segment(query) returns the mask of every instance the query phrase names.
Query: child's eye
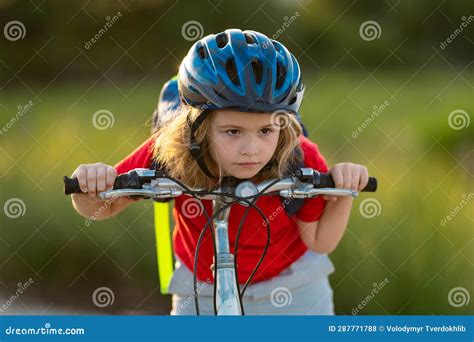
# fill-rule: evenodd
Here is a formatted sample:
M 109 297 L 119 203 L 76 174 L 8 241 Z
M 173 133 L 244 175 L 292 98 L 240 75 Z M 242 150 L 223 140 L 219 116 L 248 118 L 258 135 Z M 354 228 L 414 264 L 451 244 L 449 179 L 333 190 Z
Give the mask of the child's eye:
M 239 132 L 240 134 L 240 131 L 236 129 L 231 129 L 233 130 L 228 130 L 225 132 L 231 136 L 234 136 L 238 134 Z
M 269 135 L 272 131 L 273 133 L 273 130 L 269 128 L 264 128 L 260 131 L 265 135 Z

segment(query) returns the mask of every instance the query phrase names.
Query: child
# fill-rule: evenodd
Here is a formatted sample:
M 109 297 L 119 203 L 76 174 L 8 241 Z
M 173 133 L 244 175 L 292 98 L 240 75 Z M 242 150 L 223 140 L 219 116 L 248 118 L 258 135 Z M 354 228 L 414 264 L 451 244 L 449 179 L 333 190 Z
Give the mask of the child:
M 150 167 L 154 162 L 165 167 L 171 176 L 180 180 L 190 187 L 215 188 L 225 179 L 260 181 L 289 174 L 297 164 L 331 174 L 338 188 L 361 190 L 367 185 L 368 171 L 364 166 L 349 163 L 336 164 L 329 170 L 318 146 L 302 135 L 302 129 L 296 117 L 304 92 L 299 66 L 294 56 L 281 44 L 257 32 L 231 29 L 218 34 L 205 37 L 195 43 L 181 63 L 178 78 L 179 92 L 182 103 L 165 125 L 126 158 L 113 167 L 101 163 L 80 165 L 72 175 L 78 178 L 82 191 L 89 194 L 72 194 L 73 206 L 82 216 L 91 217 L 104 202 L 96 198 L 97 193 L 112 188 L 116 175 L 135 168 Z M 352 197 L 325 196 L 304 200 L 303 205 L 293 210 L 283 209 L 283 199 L 276 195 L 259 197 L 256 203 L 270 221 L 271 242 L 265 257 L 243 298 L 245 314 L 313 314 L 334 315 L 332 292 L 328 279 L 334 268 L 327 255 L 336 248 L 346 229 L 352 205 Z M 203 211 L 212 214 L 212 202 L 204 199 L 201 203 L 186 194 L 176 198 L 173 213 L 176 225 L 173 236 L 173 248 L 177 262 L 169 290 L 173 294 L 171 315 L 195 314 L 192 274 L 195 249 L 199 235 L 207 221 Z M 245 283 L 262 254 L 267 236 L 265 222 L 255 210 L 250 210 L 239 240 L 238 261 L 238 277 L 241 284 Z M 212 240 L 207 235 L 201 246 L 197 271 L 200 314 L 213 314 L 213 276 L 210 267 L 213 262 Z M 229 239 L 232 252 L 237 229 L 246 207 L 234 203 L 229 214 Z M 118 214 L 134 201 L 123 197 L 114 201 L 98 219 L 103 219 Z

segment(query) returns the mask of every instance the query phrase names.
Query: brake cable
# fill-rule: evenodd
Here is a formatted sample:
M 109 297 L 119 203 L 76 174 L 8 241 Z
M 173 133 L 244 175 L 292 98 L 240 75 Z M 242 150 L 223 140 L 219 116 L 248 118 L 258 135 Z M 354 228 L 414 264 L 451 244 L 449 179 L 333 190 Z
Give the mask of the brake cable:
M 261 257 L 259 261 L 254 268 L 251 274 L 247 280 L 241 294 L 242 298 L 246 289 L 252 280 L 265 256 L 270 242 L 270 224 L 268 220 L 265 215 L 267 234 L 267 239 L 265 247 Z M 234 266 L 237 271 L 237 259 L 238 243 L 240 235 L 244 220 L 250 209 L 250 207 L 248 207 L 239 226 L 236 237 L 234 249 Z M 250 196 L 252 197 L 256 197 L 255 202 L 261 197 L 268 194 L 264 194 L 265 191 L 276 183 L 282 180 L 293 177 L 294 173 L 290 175 L 283 178 L 278 179 L 272 182 L 259 192 L 258 196 Z
M 184 184 L 170 176 L 167 175 L 168 178 L 184 188 L 186 194 L 190 195 L 201 203 L 204 208 L 201 199 L 196 195 L 215 195 L 233 198 L 235 199 L 213 214 L 212 221 L 209 216 L 206 209 L 204 210 L 207 222 L 200 235 L 197 242 L 194 260 L 193 275 L 193 287 L 196 310 L 196 314 L 200 315 L 198 294 L 197 289 L 197 267 L 199 251 L 204 235 L 208 227 L 212 225 L 213 219 L 219 214 L 237 202 L 244 202 L 249 205 L 243 216 L 239 225 L 234 246 L 234 264 L 236 284 L 242 315 L 244 315 L 243 298 L 246 289 L 252 280 L 261 264 L 267 252 L 270 241 L 270 222 L 261 209 L 254 204 L 261 196 L 268 195 L 263 192 L 272 186 L 276 183 L 282 180 L 293 177 L 294 173 L 289 176 L 277 179 L 269 184 L 257 194 L 243 198 L 235 195 L 215 192 L 211 191 L 195 191 L 191 190 Z M 241 293 L 238 278 L 238 269 L 237 260 L 238 242 L 242 228 L 251 208 L 255 208 L 265 221 L 267 230 L 267 240 L 261 256 L 246 282 Z M 213 302 L 214 310 L 214 314 L 217 315 L 216 295 L 216 279 L 214 279 Z M 214 256 L 216 256 L 217 252 L 215 238 L 213 232 L 211 234 Z M 214 266 L 217 270 L 217 258 L 215 257 Z M 247 199 L 253 199 L 252 203 Z

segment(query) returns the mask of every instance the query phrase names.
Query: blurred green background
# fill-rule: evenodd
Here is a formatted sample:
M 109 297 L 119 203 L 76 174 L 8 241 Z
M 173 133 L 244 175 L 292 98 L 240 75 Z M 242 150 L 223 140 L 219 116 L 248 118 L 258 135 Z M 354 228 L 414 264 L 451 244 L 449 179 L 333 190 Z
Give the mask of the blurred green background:
M 170 298 L 159 294 L 152 203 L 142 200 L 112 219 L 86 225 L 62 191 L 62 176 L 71 174 L 80 163 L 101 162 L 114 165 L 150 135 L 150 119 L 162 84 L 173 75 L 191 44 L 201 36 L 231 28 L 252 29 L 277 38 L 293 52 L 302 65 L 306 93 L 301 113 L 312 138 L 331 165 L 345 161 L 363 164 L 380 180 L 378 193 L 362 195 L 355 201 L 348 230 L 335 252 L 330 255 L 337 271 L 329 278 L 334 289 L 336 314 L 424 314 L 463 315 L 473 313 L 473 215 L 474 129 L 470 119 L 474 111 L 472 51 L 474 42 L 472 9 L 466 2 L 396 1 L 235 1 L 144 1 L 25 2 L 0 0 L 0 19 L 3 34 L 0 38 L 0 175 L 2 206 L 0 236 L 0 306 L 7 305 L 2 314 L 104 313 L 137 314 L 168 314 Z M 93 304 L 93 292 L 102 286 L 113 290 L 114 303 L 103 308 Z M 112 112 L 113 121 L 107 129 L 97 129 L 93 122 L 93 114 L 103 109 Z M 388 283 L 372 297 L 374 285 Z M 18 34 L 8 29 L 15 20 Z M 16 296 L 27 281 L 33 284 Z M 385 107 L 374 114 L 374 106 Z

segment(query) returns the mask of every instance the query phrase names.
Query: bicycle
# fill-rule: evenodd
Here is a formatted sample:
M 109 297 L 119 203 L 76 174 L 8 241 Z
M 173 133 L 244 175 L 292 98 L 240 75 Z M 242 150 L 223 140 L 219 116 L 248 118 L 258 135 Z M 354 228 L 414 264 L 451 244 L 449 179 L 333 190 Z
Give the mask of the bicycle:
M 330 174 L 321 173 L 310 168 L 299 168 L 290 175 L 283 178 L 265 180 L 257 185 L 247 180 L 235 185 L 231 182 L 223 182 L 220 187 L 212 191 L 190 188 L 178 180 L 171 177 L 162 171 L 158 170 L 139 168 L 118 176 L 115 181 L 113 190 L 103 192 L 99 194 L 100 198 L 106 200 L 124 196 L 154 199 L 174 198 L 183 195 L 190 195 L 196 199 L 213 200 L 213 214 L 212 220 L 204 209 L 207 222 L 200 235 L 195 252 L 193 277 L 194 297 L 197 315 L 199 315 L 199 303 L 197 287 L 197 263 L 200 245 L 207 229 L 212 225 L 213 232 L 211 236 L 213 241 L 214 255 L 214 262 L 211 267 L 214 277 L 214 315 L 245 315 L 242 299 L 246 289 L 251 282 L 266 254 L 270 240 L 270 222 L 260 209 L 254 204 L 259 197 L 277 193 L 284 198 L 310 198 L 320 195 L 348 196 L 357 197 L 359 192 L 345 189 L 337 189 Z M 238 240 L 244 221 L 251 207 L 256 209 L 264 220 L 267 231 L 267 239 L 265 247 L 260 258 L 241 291 L 237 271 Z M 229 251 L 228 220 L 231 206 L 237 202 L 247 208 L 238 228 L 233 254 Z M 64 194 L 81 193 L 77 179 L 64 176 Z M 377 178 L 369 177 L 368 183 L 362 192 L 375 192 L 377 188 Z

